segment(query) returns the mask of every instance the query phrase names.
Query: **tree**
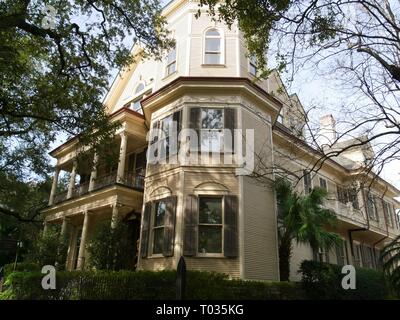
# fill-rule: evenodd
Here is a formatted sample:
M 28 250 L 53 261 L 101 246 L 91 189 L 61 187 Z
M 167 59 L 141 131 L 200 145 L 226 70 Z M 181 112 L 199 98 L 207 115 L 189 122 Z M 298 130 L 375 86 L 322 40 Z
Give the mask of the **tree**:
M 324 148 L 318 144 L 319 125 L 311 119 L 306 126 L 309 143 L 322 152 L 321 156 L 312 166 L 317 170 L 328 159 L 337 157 L 353 147 L 373 146 L 375 153 L 375 157 L 366 161 L 364 169 L 365 177 L 370 173 L 378 174 L 391 162 L 400 160 L 400 89 L 399 85 L 400 79 L 400 23 L 398 13 L 400 6 L 398 2 L 386 0 L 334 0 L 309 1 L 295 0 L 247 0 L 227 1 L 220 3 L 216 0 L 202 0 L 201 5 L 210 5 L 210 11 L 214 18 L 232 25 L 237 21 L 246 41 L 249 53 L 256 56 L 259 66 L 263 71 L 260 77 L 267 77 L 273 68 L 287 72 L 289 83 L 298 78 L 301 70 L 308 69 L 309 74 L 325 82 L 330 81 L 337 89 L 338 100 L 335 109 L 339 109 L 337 123 L 340 129 L 336 139 Z M 355 139 L 344 147 L 332 148 L 339 140 L 357 137 L 365 135 L 364 139 Z M 320 106 L 320 112 L 315 113 L 326 112 L 326 106 Z M 266 64 L 268 52 L 268 65 Z
M 323 202 L 327 196 L 327 191 L 317 187 L 311 190 L 310 194 L 301 195 L 296 192 L 288 181 L 284 179 L 279 179 L 276 184 L 276 190 L 278 205 L 278 226 L 279 248 L 279 257 L 280 277 L 281 281 L 288 281 L 290 273 L 290 259 L 292 254 L 294 241 L 300 243 L 309 244 L 314 252 L 318 252 L 320 248 L 328 250 L 334 245 L 340 245 L 340 238 L 336 233 L 328 231 L 324 228 L 328 226 L 332 227 L 335 226 L 337 219 L 335 213 L 330 210 L 323 207 Z
M 381 253 L 381 259 L 384 273 L 390 285 L 395 292 L 400 296 L 400 235 L 394 239 L 384 247 Z
M 108 89 L 109 80 L 113 70 L 127 68 L 137 57 L 132 54 L 131 44 L 135 43 L 141 57 L 153 56 L 159 59 L 172 43 L 165 28 L 165 22 L 161 14 L 161 7 L 158 0 L 86 0 L 60 1 L 6 0 L 0 2 L 0 175 L 0 188 L 5 189 L 16 181 L 24 183 L 33 177 L 37 180 L 45 180 L 50 169 L 46 152 L 59 134 L 68 137 L 77 137 L 81 144 L 92 145 L 94 149 L 102 147 L 107 150 L 107 145 L 118 124 L 110 122 L 103 105 L 102 100 Z M 23 211 L 19 212 L 0 201 L 1 219 L 8 212 L 22 220 L 30 214 Z

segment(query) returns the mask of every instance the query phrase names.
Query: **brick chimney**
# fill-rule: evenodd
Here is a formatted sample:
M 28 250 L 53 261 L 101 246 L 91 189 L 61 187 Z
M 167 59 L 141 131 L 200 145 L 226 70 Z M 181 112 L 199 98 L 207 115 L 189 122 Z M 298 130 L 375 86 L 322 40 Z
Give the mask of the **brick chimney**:
M 331 113 L 320 118 L 320 125 L 317 140 L 318 143 L 321 148 L 325 146 L 330 146 L 335 142 L 337 138 L 336 127 L 336 122 Z

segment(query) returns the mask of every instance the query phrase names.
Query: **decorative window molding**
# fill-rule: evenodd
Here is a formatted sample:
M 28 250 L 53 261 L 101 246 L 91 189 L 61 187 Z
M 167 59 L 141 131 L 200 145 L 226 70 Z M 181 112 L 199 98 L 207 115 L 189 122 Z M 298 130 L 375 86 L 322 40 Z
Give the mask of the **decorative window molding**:
M 208 28 L 204 31 L 203 42 L 203 65 L 225 65 L 225 39 L 223 29 L 213 26 Z

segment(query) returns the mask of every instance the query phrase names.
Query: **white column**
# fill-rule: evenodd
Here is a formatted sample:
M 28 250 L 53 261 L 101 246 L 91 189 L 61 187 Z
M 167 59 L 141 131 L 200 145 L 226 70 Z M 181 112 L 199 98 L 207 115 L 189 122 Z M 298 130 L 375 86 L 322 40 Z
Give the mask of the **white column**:
M 116 226 L 118 222 L 119 215 L 118 208 L 118 204 L 116 203 L 112 205 L 112 214 L 111 223 L 111 227 L 113 230 Z
M 69 184 L 68 188 L 67 199 L 69 199 L 72 197 L 75 185 L 76 173 L 77 167 L 77 163 L 75 159 L 73 162 L 73 166 L 70 177 Z
M 83 270 L 85 262 L 85 253 L 87 236 L 88 232 L 89 222 L 89 213 L 86 209 L 86 211 L 84 211 L 84 219 L 81 237 L 80 245 L 79 249 L 78 258 L 77 269 L 79 270 Z
M 66 233 L 68 225 L 68 218 L 64 216 L 63 218 L 61 230 L 61 237 L 64 237 Z
M 122 134 L 121 132 L 121 141 L 120 150 L 118 167 L 117 174 L 117 182 L 122 183 L 124 178 L 125 166 L 126 159 L 127 143 L 127 135 L 124 131 Z
M 95 181 L 97 177 L 97 170 L 98 158 L 98 154 L 96 153 L 94 153 L 93 164 L 92 170 L 91 172 L 89 186 L 88 190 L 89 192 L 93 190 L 95 186 Z
M 57 188 L 58 180 L 60 169 L 61 168 L 57 167 L 56 166 L 52 183 L 51 193 L 50 194 L 49 201 L 48 205 L 50 206 L 54 204 L 54 200 Z

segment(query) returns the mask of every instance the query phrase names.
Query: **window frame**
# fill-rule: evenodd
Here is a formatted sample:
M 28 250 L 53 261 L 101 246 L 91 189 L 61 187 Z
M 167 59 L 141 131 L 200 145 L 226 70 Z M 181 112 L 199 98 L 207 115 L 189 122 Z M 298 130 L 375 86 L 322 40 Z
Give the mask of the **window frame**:
M 377 211 L 376 198 L 374 194 L 370 192 L 367 192 L 367 205 L 366 203 L 368 218 L 374 220 L 372 221 L 378 222 Z M 372 204 L 372 216 L 370 213 L 370 200 Z
M 197 197 L 198 204 L 197 221 L 197 231 L 196 252 L 196 256 L 201 257 L 215 257 L 219 258 L 221 257 L 225 258 L 224 251 L 224 241 L 225 209 L 225 199 L 224 195 L 216 194 L 199 194 Z M 200 226 L 211 226 L 215 227 L 220 226 L 221 234 L 221 253 L 203 253 L 199 251 L 200 228 Z M 213 198 L 220 199 L 221 203 L 221 224 L 210 224 L 200 223 L 200 204 L 201 198 Z
M 203 40 L 203 48 L 202 52 L 203 58 L 202 57 L 203 66 L 221 66 L 225 65 L 225 43 L 224 39 L 225 39 L 223 30 L 220 28 L 214 26 L 208 28 L 204 31 Z M 220 50 L 218 51 L 207 51 L 207 40 L 210 39 L 219 39 L 220 41 Z M 219 58 L 219 63 L 208 63 L 206 62 L 206 58 L 207 54 L 219 54 L 220 60 Z M 219 36 L 213 35 L 207 35 L 207 33 L 212 30 L 216 30 L 219 34 Z
M 165 227 L 165 220 L 167 207 L 167 203 L 164 198 L 159 198 L 161 199 L 154 200 L 152 204 L 151 210 L 150 227 L 150 251 L 149 249 L 150 254 L 149 257 L 163 257 L 163 248 L 160 253 L 154 253 L 155 235 L 154 229 L 162 229 L 163 231 L 163 241 L 164 243 Z M 162 202 L 165 204 L 165 210 L 163 220 L 163 225 L 157 226 L 155 226 L 156 216 L 156 210 L 157 204 Z
M 324 177 L 319 177 L 319 184 L 320 188 L 321 188 L 328 192 L 328 183 L 327 179 L 323 178 Z M 321 184 L 322 180 L 324 182 L 325 186 L 322 186 L 322 182 Z
M 166 78 L 178 72 L 177 57 L 178 57 L 177 46 L 177 41 L 175 38 L 175 41 L 174 48 L 168 52 L 165 60 L 164 77 L 165 78 Z M 168 61 L 169 57 L 170 54 L 172 50 L 175 51 L 175 55 L 174 60 L 170 62 Z M 175 64 L 175 68 L 173 72 L 167 72 L 169 71 L 169 67 L 174 64 Z
M 248 70 L 249 74 L 255 77 L 257 77 L 258 71 L 259 71 L 257 65 L 257 58 L 253 55 L 252 55 L 248 57 L 249 65 Z M 253 68 L 255 72 L 253 74 L 252 69 Z
M 304 193 L 309 195 L 313 188 L 313 183 L 311 175 L 311 172 L 307 170 L 303 170 L 303 181 Z M 309 185 L 309 189 L 307 189 L 306 180 L 306 176 L 309 177 L 310 184 Z
M 392 228 L 394 227 L 393 218 L 393 212 L 392 210 L 393 208 L 391 203 L 385 200 L 383 200 L 383 209 L 387 222 L 388 220 L 388 225 Z
M 224 151 L 224 141 L 225 119 L 225 108 L 221 107 L 200 107 L 199 132 L 199 151 L 201 152 L 216 153 L 223 153 Z M 215 129 L 203 128 L 202 125 L 203 119 L 202 114 L 203 116 L 203 110 L 221 110 L 222 116 L 222 125 L 220 129 Z M 208 149 L 203 151 L 202 146 L 202 132 L 204 131 L 211 132 L 217 132 L 219 135 L 219 141 L 220 145 L 218 151 Z
M 143 110 L 141 105 L 141 101 L 145 98 L 146 95 L 152 91 L 151 88 L 146 89 L 146 86 L 144 82 L 142 81 L 141 81 L 136 85 L 133 97 L 127 104 L 129 109 L 141 114 L 143 114 Z M 136 109 L 133 107 L 135 103 L 139 103 L 139 108 Z M 138 92 L 138 88 L 143 85 L 143 89 L 139 91 Z

